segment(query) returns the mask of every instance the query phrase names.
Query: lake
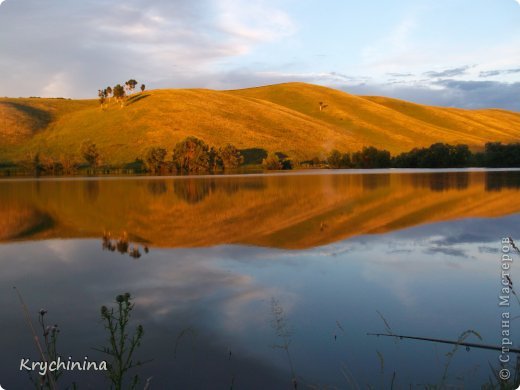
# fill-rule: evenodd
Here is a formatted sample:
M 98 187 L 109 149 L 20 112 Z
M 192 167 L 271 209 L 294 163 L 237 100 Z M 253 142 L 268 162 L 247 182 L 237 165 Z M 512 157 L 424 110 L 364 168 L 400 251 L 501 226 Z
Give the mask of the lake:
M 347 171 L 339 170 L 265 175 L 41 179 L 0 180 L 0 311 L 0 384 L 7 389 L 31 387 L 27 372 L 20 371 L 20 359 L 40 360 L 14 286 L 20 291 L 39 334 L 37 311 L 45 307 L 47 321 L 59 324 L 58 353 L 76 360 L 101 361 L 107 357 L 95 349 L 106 344 L 107 336 L 100 314 L 101 305 L 114 306 L 115 296 L 129 291 L 135 304 L 129 330 L 142 323 L 145 335 L 134 357 L 148 362 L 132 371 L 141 377 L 141 389 L 149 377 L 153 388 L 208 389 L 291 389 L 294 374 L 299 389 L 350 388 L 406 388 L 427 384 L 480 389 L 492 376 L 490 365 L 499 368 L 499 351 L 459 347 L 450 358 L 454 345 L 366 335 L 372 332 L 452 340 L 456 341 L 464 330 L 475 330 L 465 342 L 501 346 L 501 243 L 502 237 L 520 237 L 520 171 L 507 170 L 414 171 L 410 170 Z M 58 380 L 61 389 L 76 381 L 80 388 L 102 388 L 107 383 L 101 371 L 69 371 Z M 514 283 L 520 282 L 520 269 L 514 260 L 510 275 Z M 512 318 L 520 314 L 520 305 L 513 296 L 510 309 Z M 511 338 L 516 346 L 520 332 L 512 320 Z

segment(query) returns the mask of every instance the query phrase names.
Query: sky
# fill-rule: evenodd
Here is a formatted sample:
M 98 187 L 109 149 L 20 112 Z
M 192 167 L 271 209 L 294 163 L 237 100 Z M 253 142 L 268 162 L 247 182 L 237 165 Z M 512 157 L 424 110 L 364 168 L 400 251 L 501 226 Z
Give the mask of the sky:
M 389 96 L 426 104 L 469 108 L 496 107 L 520 111 L 520 0 L 261 0 L 4 0 L 0 0 L 0 96 L 24 96 L 96 98 L 98 89 L 134 78 L 149 88 L 196 88 L 233 89 L 284 82 L 301 81 L 328 86 L 356 94 Z

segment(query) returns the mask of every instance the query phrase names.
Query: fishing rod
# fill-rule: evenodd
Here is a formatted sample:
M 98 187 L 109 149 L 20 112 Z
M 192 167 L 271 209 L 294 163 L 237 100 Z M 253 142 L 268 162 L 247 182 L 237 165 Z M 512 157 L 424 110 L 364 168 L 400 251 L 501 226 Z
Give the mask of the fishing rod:
M 490 350 L 502 351 L 502 346 L 489 345 L 483 344 L 463 342 L 441 339 L 411 336 L 399 335 L 380 333 L 367 333 L 368 336 L 381 336 L 392 337 L 402 339 L 409 339 L 423 341 L 434 342 L 455 345 L 460 345 L 469 348 L 485 349 Z M 516 353 L 520 354 L 520 348 L 508 348 L 508 351 L 503 352 L 509 352 Z

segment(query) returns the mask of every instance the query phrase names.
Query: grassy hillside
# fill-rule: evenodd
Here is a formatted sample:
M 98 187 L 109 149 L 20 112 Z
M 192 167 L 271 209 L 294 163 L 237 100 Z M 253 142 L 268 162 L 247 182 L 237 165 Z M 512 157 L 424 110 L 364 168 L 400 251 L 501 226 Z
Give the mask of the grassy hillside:
M 355 151 L 366 145 L 372 145 L 395 152 L 405 151 L 417 146 L 427 146 L 435 142 L 466 143 L 477 149 L 490 141 L 514 142 L 520 140 L 520 114 L 499 110 L 467 110 L 424 106 L 382 97 L 360 97 L 324 87 L 300 83 L 290 83 L 235 91 L 191 90 L 156 90 L 133 95 L 122 109 L 114 101 L 103 111 L 96 100 L 32 99 L 0 99 L 0 161 L 20 161 L 29 153 L 40 153 L 55 157 L 66 154 L 78 154 L 81 143 L 88 139 L 96 143 L 106 163 L 125 163 L 143 155 L 150 146 L 163 146 L 171 150 L 175 143 L 190 135 L 196 136 L 215 146 L 232 143 L 239 148 L 261 148 L 271 151 L 281 151 L 296 159 L 304 159 L 325 155 L 334 148 L 346 151 Z M 319 101 L 328 106 L 320 111 Z
M 425 106 L 390 98 L 378 97 L 355 96 L 333 89 L 301 83 L 291 83 L 233 91 L 233 94 L 256 99 L 266 100 L 303 113 L 340 129 L 364 143 L 387 149 L 393 152 L 402 152 L 417 146 L 428 146 L 436 142 L 465 143 L 478 148 L 486 142 L 498 141 L 507 142 L 518 141 L 520 136 L 520 114 L 499 110 L 468 110 Z M 323 102 L 327 107 L 320 111 L 319 102 Z

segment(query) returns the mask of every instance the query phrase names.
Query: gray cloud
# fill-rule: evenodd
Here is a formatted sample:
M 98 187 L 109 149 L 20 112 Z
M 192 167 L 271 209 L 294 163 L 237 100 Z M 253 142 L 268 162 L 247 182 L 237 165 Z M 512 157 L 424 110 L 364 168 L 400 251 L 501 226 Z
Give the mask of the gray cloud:
M 468 257 L 467 253 L 463 250 L 458 249 L 454 248 L 436 247 L 432 247 L 423 252 L 425 253 L 434 255 L 437 254 L 441 254 L 450 256 L 467 258 Z
M 448 69 L 441 71 L 430 71 L 422 73 L 426 76 L 433 78 L 437 78 L 452 77 L 457 76 L 464 75 L 469 68 L 471 68 L 472 67 L 468 65 L 466 66 L 456 68 Z
M 520 111 L 520 83 L 514 83 L 486 80 L 463 81 L 449 78 L 423 79 L 391 79 L 385 82 L 377 82 L 368 77 L 343 75 L 337 72 L 313 73 L 256 72 L 246 67 L 228 72 L 211 76 L 214 87 L 229 85 L 233 88 L 297 81 L 314 83 L 339 89 L 352 94 L 386 96 L 410 101 L 422 104 L 450 107 L 458 107 L 471 109 L 488 108 L 499 108 L 516 111 Z
M 515 68 L 513 69 L 497 70 L 483 71 L 479 73 L 479 77 L 482 78 L 491 77 L 495 76 L 511 74 L 520 73 L 520 68 Z
M 495 254 L 499 253 L 499 249 L 495 247 L 481 246 L 479 246 L 478 249 L 479 253 L 494 254 Z
M 520 83 L 507 83 L 496 81 L 462 81 L 450 79 L 442 79 L 433 81 L 426 79 L 407 82 L 398 80 L 381 83 L 374 82 L 368 77 L 360 77 L 341 75 L 335 72 L 321 73 L 297 73 L 257 72 L 249 68 L 239 68 L 227 72 L 215 73 L 202 76 L 198 75 L 192 79 L 185 78 L 182 86 L 190 87 L 199 82 L 211 88 L 240 88 L 287 82 L 309 82 L 340 89 L 348 93 L 362 95 L 373 95 L 386 96 L 410 101 L 422 104 L 450 107 L 458 107 L 471 109 L 486 108 L 501 108 L 516 111 L 520 111 Z
M 484 108 L 499 108 L 520 111 L 520 102 L 518 98 L 520 94 L 520 82 L 514 83 L 508 83 L 496 81 L 462 81 L 450 79 L 444 79 L 434 82 L 435 88 L 430 87 L 428 83 L 419 82 L 415 85 L 387 84 L 347 84 L 342 87 L 346 92 L 363 95 L 382 95 L 424 104 L 451 107 L 457 107 L 473 109 Z

